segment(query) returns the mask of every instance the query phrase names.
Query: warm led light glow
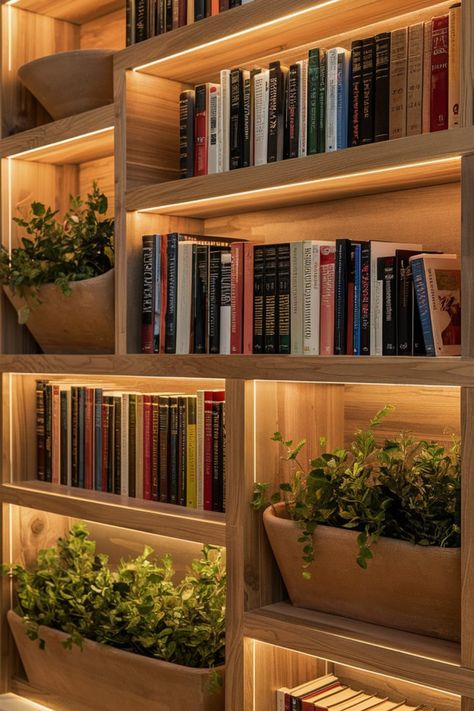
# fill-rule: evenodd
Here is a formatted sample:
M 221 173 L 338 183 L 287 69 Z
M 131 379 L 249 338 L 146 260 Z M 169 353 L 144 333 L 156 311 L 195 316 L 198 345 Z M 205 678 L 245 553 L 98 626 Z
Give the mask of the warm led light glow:
M 71 143 L 109 132 L 113 132 L 114 128 L 112 125 L 107 127 L 72 137 L 34 148 L 23 151 L 10 156 L 10 159 L 17 159 L 26 156 L 33 156 L 37 153 L 41 152 Z
M 201 204 L 208 204 L 235 198 L 266 193 L 273 193 L 292 190 L 292 189 L 332 182 L 337 182 L 358 178 L 393 173 L 416 168 L 423 168 L 456 162 L 457 163 L 461 161 L 461 156 L 452 156 L 452 157 L 405 164 L 383 168 L 374 169 L 329 177 L 319 178 L 274 186 L 225 194 L 175 203 L 166 204 L 148 208 L 138 209 L 137 211 L 142 213 L 159 211 L 161 212 L 184 207 Z
M 302 16 L 340 2 L 340 0 L 326 0 L 326 1 L 285 15 L 253 26 L 211 41 L 200 44 L 193 47 L 144 64 L 134 68 L 134 71 L 142 71 L 146 68 L 180 57 L 193 53 L 200 50 L 215 46 L 236 38 L 243 37 L 254 32 L 283 23 L 291 19 Z

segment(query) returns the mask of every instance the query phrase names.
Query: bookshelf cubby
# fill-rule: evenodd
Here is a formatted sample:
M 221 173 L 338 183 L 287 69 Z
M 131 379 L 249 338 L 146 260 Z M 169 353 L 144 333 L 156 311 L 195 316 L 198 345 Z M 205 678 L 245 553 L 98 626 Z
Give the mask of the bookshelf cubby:
M 200 82 L 217 80 L 219 69 L 301 59 L 313 46 L 350 45 L 352 40 L 417 22 L 446 11 L 452 3 L 425 0 L 259 0 L 125 49 L 125 0 L 12 0 L 1 3 L 1 220 L 3 245 L 16 244 L 10 218 L 18 205 L 41 199 L 63 209 L 70 192 L 86 192 L 94 178 L 109 196 L 116 221 L 115 353 L 108 355 L 44 355 L 15 323 L 15 315 L 3 297 L 0 312 L 0 363 L 2 403 L 2 472 L 0 490 L 3 563 L 19 556 L 32 560 L 39 547 L 50 544 L 75 518 L 88 521 L 101 545 L 115 555 L 136 551 L 145 540 L 186 563 L 202 542 L 225 546 L 228 573 L 226 711 L 274 711 L 276 687 L 297 685 L 329 670 L 369 691 L 446 711 L 474 711 L 474 531 L 472 505 L 474 498 L 474 306 L 473 267 L 474 121 L 474 0 L 463 0 L 462 128 L 186 180 L 179 180 L 179 92 Z M 141 235 L 171 231 L 216 234 L 264 242 L 341 237 L 423 242 L 425 248 L 462 254 L 463 300 L 463 355 L 456 358 L 140 355 Z M 447 440 L 453 432 L 463 437 L 462 634 L 461 644 L 414 635 L 384 627 L 292 607 L 288 602 L 258 514 L 248 504 L 255 481 L 279 481 L 284 475 L 277 447 L 268 439 L 278 428 L 288 437 L 305 437 L 314 448 L 320 435 L 328 435 L 330 446 L 343 443 L 385 403 L 397 405 L 380 434 L 406 429 L 418 436 Z M 34 383 L 37 377 L 88 383 L 100 382 L 150 392 L 173 389 L 190 393 L 203 386 L 225 387 L 228 473 L 227 514 L 214 514 L 36 481 Z M 117 50 L 114 61 L 115 104 L 54 122 L 20 85 L 15 72 L 23 62 L 51 53 L 81 47 L 110 47 Z M 80 711 L 73 700 L 48 696 L 27 684 L 2 613 L 0 633 L 0 691 L 13 691 L 59 711 Z M 2 581 L 0 606 L 3 614 L 12 606 L 11 586 Z

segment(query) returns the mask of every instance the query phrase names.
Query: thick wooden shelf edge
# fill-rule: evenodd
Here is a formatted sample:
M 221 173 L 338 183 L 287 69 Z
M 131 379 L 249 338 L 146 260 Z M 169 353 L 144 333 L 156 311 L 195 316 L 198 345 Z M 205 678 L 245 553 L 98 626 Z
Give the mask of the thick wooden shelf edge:
M 287 648 L 335 662 L 425 685 L 439 690 L 474 698 L 474 670 L 460 666 L 460 646 L 454 643 L 425 637 L 322 613 L 296 608 L 288 603 L 278 603 L 244 614 L 244 636 L 269 644 Z
M 189 541 L 225 546 L 225 515 L 192 510 L 171 505 L 132 499 L 104 493 L 55 485 L 34 481 L 2 484 L 0 488 L 0 500 L 4 503 L 32 508 L 48 512 L 71 516 L 82 519 Z
M 123 8 L 124 5 L 123 0 L 106 0 L 99 2 L 92 0 L 18 0 L 13 4 L 16 8 L 45 15 L 78 24 L 86 23 L 97 18 Z M 9 0 L 1 0 L 2 5 L 7 4 Z

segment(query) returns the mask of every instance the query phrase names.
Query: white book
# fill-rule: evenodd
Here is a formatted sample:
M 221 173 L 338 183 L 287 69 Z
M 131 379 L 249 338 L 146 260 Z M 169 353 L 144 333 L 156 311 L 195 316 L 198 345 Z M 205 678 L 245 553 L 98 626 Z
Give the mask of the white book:
M 299 106 L 299 138 L 298 155 L 299 157 L 307 155 L 307 125 L 308 77 L 308 60 L 304 59 L 297 62 L 300 68 L 299 85 L 299 95 L 300 99 Z
M 326 151 L 329 152 L 337 150 L 337 88 L 338 52 L 337 48 L 328 50 L 326 57 L 327 66 L 326 85 L 326 127 L 325 131 Z
M 178 243 L 178 268 L 177 291 L 176 343 L 176 354 L 190 354 L 192 298 L 192 275 L 193 249 L 194 243 L 182 241 Z
M 331 152 L 347 146 L 347 139 L 349 66 L 350 53 L 339 47 L 327 51 L 327 90 L 326 113 L 326 151 Z
M 220 71 L 220 84 L 219 119 L 218 142 L 218 157 L 219 163 L 218 168 L 218 172 L 225 172 L 229 170 L 230 156 L 230 83 L 231 70 L 225 69 Z
M 303 280 L 304 284 L 303 295 L 303 349 L 304 355 L 320 355 L 320 320 L 320 251 L 322 246 L 327 246 L 327 242 L 321 241 L 304 241 L 303 246 Z
M 205 396 L 205 391 L 199 389 L 196 394 L 197 398 L 196 419 L 196 508 L 203 511 L 204 505 L 204 418 Z
M 269 70 L 262 70 L 262 72 L 255 75 L 253 79 L 254 83 L 254 135 L 253 139 L 254 143 L 254 165 L 262 165 L 267 163 L 268 147 L 268 122 L 269 100 Z
M 219 350 L 220 354 L 230 354 L 231 350 L 231 253 L 223 251 L 221 254 L 221 293 L 220 316 L 220 343 Z
M 378 262 L 378 258 L 382 257 L 393 256 L 397 250 L 422 250 L 421 244 L 387 242 L 371 240 L 370 243 L 370 355 L 377 355 L 381 356 L 383 353 L 383 280 L 379 280 L 377 272 Z
M 303 355 L 304 350 L 303 343 L 303 307 L 304 257 L 303 242 L 294 242 L 290 244 L 290 291 L 291 295 L 290 299 L 291 307 L 291 355 Z
M 213 174 L 218 172 L 218 120 L 220 97 L 220 86 L 215 84 L 208 84 L 208 111 L 207 115 L 208 123 L 207 129 L 208 141 L 208 174 Z
M 121 397 L 121 480 L 121 496 L 129 496 L 129 434 L 128 430 L 129 416 L 129 393 L 123 393 Z

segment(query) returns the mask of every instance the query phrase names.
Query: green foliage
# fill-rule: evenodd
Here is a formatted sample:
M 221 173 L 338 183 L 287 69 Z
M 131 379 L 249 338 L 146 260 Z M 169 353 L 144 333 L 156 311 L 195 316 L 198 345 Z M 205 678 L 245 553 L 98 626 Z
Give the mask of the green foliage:
M 385 417 L 393 408 L 386 405 L 371 421 L 368 429 L 357 431 L 349 448 L 327 452 L 325 439 L 321 440 L 321 453 L 305 468 L 297 460 L 305 441 L 294 446 L 291 440 L 285 441 L 279 432 L 272 439 L 287 451 L 284 459 L 294 464 L 291 481 L 280 484 L 279 489 L 269 497 L 270 485 L 256 483 L 252 500 L 253 508 L 260 509 L 284 500 L 288 516 L 297 522 L 301 529 L 299 541 L 303 547 L 304 577 L 311 577 L 308 568 L 314 560 L 313 534 L 318 524 L 349 529 L 359 532 L 357 562 L 364 569 L 373 555 L 373 545 L 381 535 L 426 546 L 456 547 L 460 545 L 460 494 L 461 486 L 460 441 L 453 437 L 451 446 L 447 448 L 436 442 L 418 441 L 407 433 L 402 433 L 382 443 L 377 442 L 375 431 Z
M 97 554 L 95 542 L 91 540 L 85 524 L 78 524 L 54 547 L 40 551 L 35 569 L 28 571 L 20 565 L 4 566 L 3 573 L 14 576 L 19 604 L 18 612 L 24 619 L 29 637 L 33 640 L 39 639 L 39 626 L 43 625 L 66 632 L 69 636 L 64 646 L 71 648 L 73 644 L 81 646 L 85 638 L 135 653 L 195 668 L 211 668 L 224 663 L 226 577 L 220 549 L 204 545 L 201 559 L 193 561 L 190 572 L 179 582 L 175 583 L 171 557 L 166 555 L 159 561 L 152 560 L 153 549 L 147 547 L 137 558 L 121 561 L 117 569 L 112 570 L 105 555 Z
M 25 323 L 32 307 L 40 302 L 40 286 L 55 283 L 66 296 L 71 293 L 70 282 L 79 281 L 101 275 L 111 269 L 114 263 L 114 220 L 106 217 L 108 206 L 107 198 L 94 182 L 92 191 L 83 203 L 79 197 L 70 196 L 70 208 L 61 222 L 57 217 L 58 212 L 38 202 L 33 202 L 28 219 L 14 218 L 15 223 L 25 230 L 27 236 L 21 238 L 21 246 L 13 248 L 10 255 L 4 247 L 0 251 L 0 284 L 8 287 L 25 299 L 26 304 L 19 316 L 20 323 Z

